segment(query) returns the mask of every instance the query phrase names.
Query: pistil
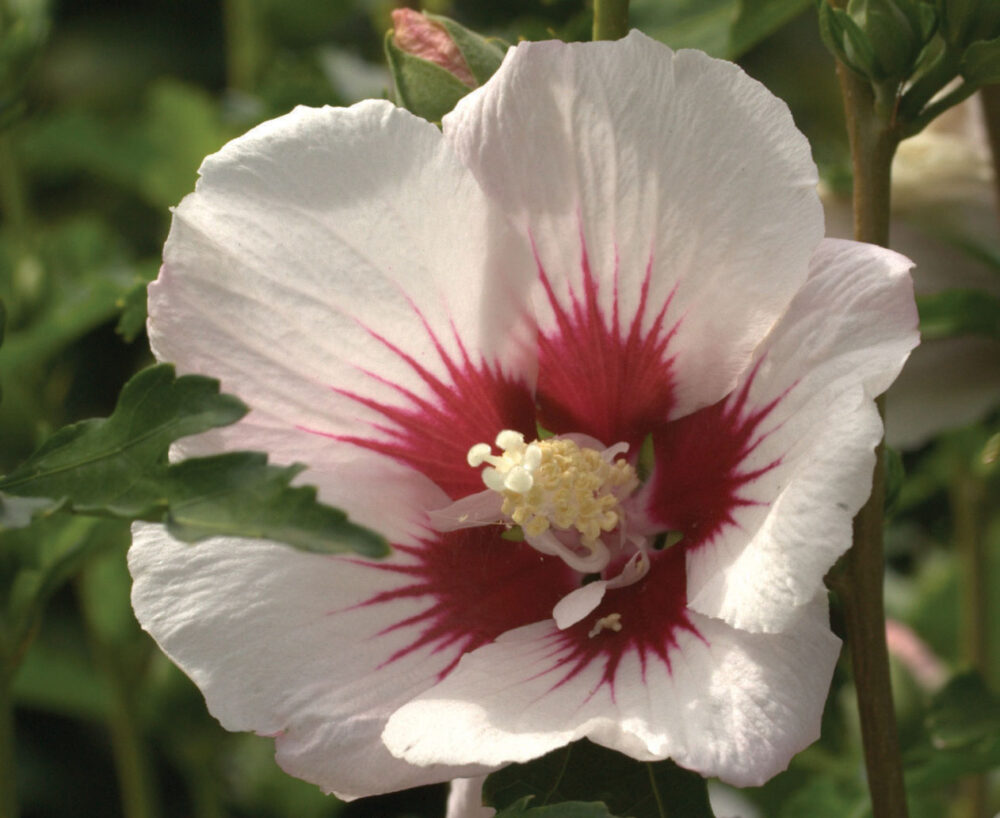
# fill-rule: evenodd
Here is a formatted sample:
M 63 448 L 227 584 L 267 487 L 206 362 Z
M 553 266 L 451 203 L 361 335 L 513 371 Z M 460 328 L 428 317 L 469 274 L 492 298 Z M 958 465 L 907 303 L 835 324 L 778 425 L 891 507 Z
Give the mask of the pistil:
M 526 443 L 522 434 L 511 430 L 502 430 L 494 441 L 502 454 L 494 454 L 489 444 L 479 443 L 470 449 L 467 459 L 471 467 L 488 464 L 482 474 L 485 485 L 502 496 L 501 513 L 522 529 L 526 540 L 539 551 L 559 556 L 572 567 L 584 573 L 601 572 L 614 556 L 602 537 L 622 527 L 623 515 L 619 502 L 639 485 L 635 469 L 625 460 L 616 458 L 627 450 L 627 444 L 618 444 L 605 450 L 584 446 L 569 438 L 554 438 Z

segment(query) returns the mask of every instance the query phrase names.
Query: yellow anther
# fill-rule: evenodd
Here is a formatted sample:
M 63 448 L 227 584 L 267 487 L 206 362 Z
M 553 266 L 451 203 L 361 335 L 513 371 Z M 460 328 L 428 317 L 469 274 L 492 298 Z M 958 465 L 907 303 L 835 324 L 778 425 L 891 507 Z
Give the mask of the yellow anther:
M 620 613 L 613 613 L 597 619 L 593 627 L 589 632 L 588 637 L 592 638 L 598 635 L 604 630 L 610 630 L 614 632 L 620 632 L 622 629 Z
M 572 440 L 555 438 L 526 444 L 522 435 L 505 429 L 497 436 L 496 443 L 504 452 L 500 455 L 492 455 L 483 444 L 478 444 L 469 451 L 469 463 L 489 464 L 483 475 L 484 482 L 503 496 L 502 512 L 523 528 L 526 537 L 540 536 L 551 527 L 565 531 L 574 530 L 580 533 L 584 547 L 594 549 L 601 534 L 613 530 L 620 522 L 619 501 L 638 485 L 637 472 L 624 460 L 612 461 L 596 448 L 583 448 Z

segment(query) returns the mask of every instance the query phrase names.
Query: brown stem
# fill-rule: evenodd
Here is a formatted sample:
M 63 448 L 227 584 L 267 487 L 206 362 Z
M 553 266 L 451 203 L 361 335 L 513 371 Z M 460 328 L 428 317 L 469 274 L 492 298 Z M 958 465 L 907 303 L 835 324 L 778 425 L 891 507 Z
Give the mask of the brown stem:
M 907 807 L 890 681 L 888 652 L 885 638 L 883 530 L 885 472 L 882 444 L 877 447 L 871 496 L 854 520 L 854 543 L 846 557 L 844 573 L 837 584 L 843 607 L 860 716 L 866 768 L 874 818 L 907 818 Z M 884 246 L 888 245 L 891 161 L 899 140 L 890 122 L 878 114 L 871 85 L 838 62 L 838 73 L 843 93 L 854 169 L 854 188 L 853 192 L 855 239 Z
M 965 466 L 952 478 L 949 495 L 952 513 L 954 542 L 961 566 L 962 582 L 960 629 L 962 640 L 962 658 L 974 669 L 985 675 L 989 668 L 988 613 L 988 557 L 985 537 L 983 533 L 985 488 L 981 479 Z M 984 775 L 975 775 L 963 780 L 962 785 L 964 814 L 971 818 L 987 818 L 987 781 Z
M 992 156 L 994 185 L 996 198 L 998 219 L 1000 219 L 1000 83 L 982 87 L 980 93 L 990 148 Z
M 13 668 L 8 662 L 0 667 L 0 818 L 17 818 L 19 811 L 16 789 L 16 766 L 14 716 L 15 712 L 12 694 Z

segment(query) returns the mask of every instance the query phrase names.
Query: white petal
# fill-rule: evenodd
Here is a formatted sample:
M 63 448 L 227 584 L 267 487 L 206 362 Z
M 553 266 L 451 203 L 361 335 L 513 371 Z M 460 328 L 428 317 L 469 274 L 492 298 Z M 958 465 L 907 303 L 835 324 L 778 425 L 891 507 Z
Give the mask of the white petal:
M 305 462 L 321 468 L 331 440 L 376 438 L 418 450 L 436 434 L 449 441 L 449 448 L 435 441 L 433 464 L 475 484 L 478 479 L 463 462 L 469 446 L 526 419 L 505 417 L 501 398 L 516 392 L 531 423 L 529 332 L 523 301 L 534 274 L 530 254 L 450 150 L 435 127 L 383 101 L 368 101 L 347 109 L 301 109 L 257 127 L 204 161 L 197 189 L 176 208 L 159 279 L 150 286 L 150 340 L 157 357 L 177 363 L 180 371 L 210 374 L 288 434 L 272 436 L 271 456 L 284 463 L 311 445 L 318 451 Z M 386 407 L 413 414 L 414 418 L 387 417 Z
M 475 766 L 415 767 L 390 756 L 378 738 L 389 712 L 435 681 L 460 650 L 459 645 L 435 651 L 432 645 L 387 662 L 414 641 L 414 628 L 385 629 L 427 609 L 430 599 L 402 597 L 364 606 L 375 595 L 406 583 L 403 576 L 371 567 L 361 561 L 308 554 L 269 543 L 216 539 L 192 546 L 173 541 L 157 526 L 138 524 L 128 559 L 134 579 L 132 602 L 138 618 L 168 656 L 188 674 L 204 693 L 209 710 L 228 730 L 246 730 L 276 737 L 278 763 L 292 774 L 348 797 L 374 794 L 479 773 Z
M 592 306 L 586 291 L 587 265 L 598 290 L 596 304 L 604 323 L 625 335 L 643 303 L 642 332 L 649 332 L 669 299 L 663 330 L 677 329 L 660 363 L 669 359 L 674 386 L 672 417 L 722 398 L 805 277 L 809 258 L 822 234 L 822 212 L 815 190 L 817 175 L 806 140 L 795 128 L 786 105 L 735 66 L 693 51 L 674 52 L 636 31 L 622 41 L 580 44 L 526 42 L 511 50 L 492 81 L 463 99 L 443 123 L 445 135 L 519 228 L 532 237 L 539 262 L 561 308 L 572 316 L 575 300 L 584 313 Z M 539 295 L 541 331 L 559 331 L 546 295 Z
M 740 387 L 750 386 L 741 416 L 762 415 L 755 437 L 757 444 L 740 465 L 740 471 L 753 475 L 739 490 L 747 504 L 732 510 L 733 520 L 710 543 L 688 550 L 688 605 L 707 616 L 721 617 L 736 627 L 753 630 L 781 630 L 821 589 L 824 574 L 851 543 L 851 520 L 870 493 L 875 448 L 883 430 L 873 401 L 895 378 L 918 339 L 908 259 L 885 249 L 841 240 L 824 240 L 814 258 L 810 278 L 757 356 L 759 367 L 746 375 Z
M 482 806 L 482 788 L 486 777 L 478 777 L 469 779 L 457 779 L 451 782 L 447 806 L 446 818 L 493 818 L 496 814 L 495 808 Z
M 782 634 L 750 634 L 694 613 L 690 622 L 698 632 L 678 631 L 666 662 L 648 656 L 644 663 L 634 651 L 626 651 L 610 683 L 600 656 L 566 679 L 566 668 L 573 660 L 573 633 L 557 630 L 553 622 L 535 624 L 516 630 L 464 657 L 454 674 L 393 713 L 382 736 L 392 753 L 416 763 L 452 763 L 459 758 L 491 765 L 528 760 L 583 737 L 641 760 L 673 759 L 680 765 L 738 786 L 760 784 L 785 767 L 792 756 L 819 737 L 820 718 L 840 644 L 826 624 L 826 603 L 824 597 L 801 611 L 798 619 Z M 627 638 L 627 624 L 621 633 L 605 635 L 607 639 Z
M 596 580 L 576 589 L 561 599 L 553 609 L 552 615 L 557 627 L 562 630 L 579 622 L 587 616 L 599 606 L 605 594 L 609 581 L 601 580 Z

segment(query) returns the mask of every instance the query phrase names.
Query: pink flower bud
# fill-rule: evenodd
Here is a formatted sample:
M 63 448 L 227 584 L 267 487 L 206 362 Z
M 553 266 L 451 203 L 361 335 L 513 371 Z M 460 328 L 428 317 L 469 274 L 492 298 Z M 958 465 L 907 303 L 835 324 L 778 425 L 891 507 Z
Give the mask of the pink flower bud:
M 901 622 L 889 618 L 886 622 L 886 638 L 889 653 L 903 664 L 921 687 L 928 691 L 935 691 L 944 685 L 948 674 L 946 665 L 913 630 Z
M 468 87 L 475 88 L 477 83 L 456 43 L 442 26 L 427 18 L 424 14 L 408 8 L 400 8 L 392 11 L 394 30 L 393 39 L 395 44 L 400 50 L 433 63 L 443 68 Z

